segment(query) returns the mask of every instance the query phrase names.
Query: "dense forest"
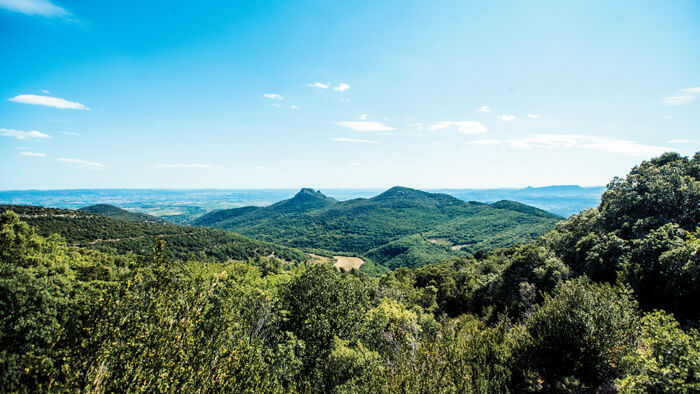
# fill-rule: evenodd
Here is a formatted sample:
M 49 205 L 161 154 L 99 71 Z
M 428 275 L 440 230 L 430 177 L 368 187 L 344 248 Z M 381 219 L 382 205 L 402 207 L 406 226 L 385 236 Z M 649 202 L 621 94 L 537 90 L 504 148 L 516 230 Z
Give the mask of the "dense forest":
M 627 176 L 610 181 L 599 206 L 573 216 L 534 241 L 459 257 L 417 268 L 399 268 L 377 277 L 358 271 L 340 272 L 325 263 L 278 264 L 275 256 L 238 261 L 168 256 L 163 240 L 151 241 L 152 249 L 142 254 L 74 247 L 60 235 L 39 234 L 26 221 L 39 214 L 4 212 L 0 218 L 0 391 L 304 392 L 658 392 L 691 393 L 700 391 L 700 233 L 700 152 L 691 158 L 669 153 L 636 166 Z
M 250 237 L 327 255 L 338 254 L 362 256 L 373 264 L 363 265 L 362 271 L 375 274 L 401 267 L 419 267 L 446 259 L 501 247 L 507 247 L 519 242 L 528 242 L 549 231 L 562 218 L 539 209 L 512 201 L 503 201 L 492 204 L 466 202 L 445 194 L 425 192 L 403 187 L 394 187 L 374 197 L 339 201 L 311 189 L 303 189 L 294 197 L 266 207 L 246 207 L 215 211 L 196 219 L 192 224 L 230 230 Z
M 131 252 L 138 254 L 148 253 L 152 248 L 156 236 L 165 242 L 164 253 L 166 257 L 180 260 L 217 261 L 259 259 L 274 255 L 287 262 L 299 262 L 307 260 L 308 256 L 299 250 L 252 239 L 226 231 L 216 229 L 189 227 L 154 222 L 150 219 L 145 221 L 140 214 L 128 215 L 130 212 L 114 207 L 107 209 L 109 216 L 104 216 L 106 210 L 98 206 L 100 215 L 87 212 L 92 210 L 67 210 L 32 206 L 0 205 L 0 212 L 13 211 L 23 220 L 35 228 L 39 235 L 48 236 L 58 233 L 70 245 L 95 249 L 120 254 Z

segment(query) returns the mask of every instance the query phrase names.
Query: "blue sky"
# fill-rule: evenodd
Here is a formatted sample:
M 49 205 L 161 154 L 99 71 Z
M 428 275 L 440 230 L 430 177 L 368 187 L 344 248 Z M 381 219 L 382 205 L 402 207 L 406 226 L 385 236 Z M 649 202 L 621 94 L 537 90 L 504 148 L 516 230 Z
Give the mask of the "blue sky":
M 600 185 L 627 173 L 634 164 L 669 150 L 688 155 L 700 149 L 700 1 L 584 1 L 580 2 L 352 1 L 226 1 L 222 2 L 134 1 L 0 0 L 0 189 L 107 188 L 111 187 L 188 188 L 386 187 L 397 185 L 426 188 L 524 187 L 557 184 Z

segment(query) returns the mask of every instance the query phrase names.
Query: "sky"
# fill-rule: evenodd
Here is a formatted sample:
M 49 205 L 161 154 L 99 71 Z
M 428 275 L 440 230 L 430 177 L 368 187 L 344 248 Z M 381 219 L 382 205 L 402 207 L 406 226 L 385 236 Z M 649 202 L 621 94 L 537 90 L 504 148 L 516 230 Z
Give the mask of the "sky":
M 223 1 L 219 2 L 139 1 L 0 0 L 0 190 L 88 188 L 382 188 L 398 185 L 421 188 L 476 188 L 541 186 L 561 184 L 604 185 L 615 176 L 624 176 L 634 165 L 669 150 L 690 156 L 700 148 L 700 2 L 694 1 L 330 1 Z

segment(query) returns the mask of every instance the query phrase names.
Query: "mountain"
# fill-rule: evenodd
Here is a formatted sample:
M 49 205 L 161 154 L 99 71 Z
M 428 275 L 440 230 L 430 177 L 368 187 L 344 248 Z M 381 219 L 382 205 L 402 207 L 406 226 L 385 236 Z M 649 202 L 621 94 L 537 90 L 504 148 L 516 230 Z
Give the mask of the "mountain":
M 150 253 L 156 236 L 166 242 L 164 251 L 168 257 L 184 260 L 191 259 L 219 261 L 265 258 L 273 256 L 285 261 L 294 262 L 306 261 L 308 257 L 303 252 L 291 248 L 251 239 L 241 235 L 217 229 L 185 226 L 147 221 L 126 220 L 93 214 L 82 210 L 67 210 L 34 206 L 0 205 L 0 213 L 13 210 L 21 220 L 36 228 L 38 233 L 44 237 L 55 233 L 60 235 L 71 245 L 115 252 L 122 254 L 130 252 L 137 253 Z M 119 212 L 113 209 L 99 207 L 97 211 Z
M 109 204 L 97 204 L 77 209 L 80 211 L 90 213 L 115 219 L 138 222 L 166 223 L 166 221 L 160 218 L 151 215 L 140 213 L 136 213 L 125 210 Z
M 293 197 L 265 207 L 245 207 L 217 211 L 207 214 L 192 222 L 196 226 L 215 227 L 240 233 L 251 237 L 311 251 L 340 253 L 363 256 L 384 267 L 419 266 L 481 250 L 506 247 L 518 242 L 527 242 L 551 229 L 562 218 L 536 208 L 510 201 L 502 201 L 492 204 L 464 201 L 446 194 L 428 192 L 397 186 L 371 198 L 360 198 L 344 201 L 338 201 L 311 189 L 303 189 Z

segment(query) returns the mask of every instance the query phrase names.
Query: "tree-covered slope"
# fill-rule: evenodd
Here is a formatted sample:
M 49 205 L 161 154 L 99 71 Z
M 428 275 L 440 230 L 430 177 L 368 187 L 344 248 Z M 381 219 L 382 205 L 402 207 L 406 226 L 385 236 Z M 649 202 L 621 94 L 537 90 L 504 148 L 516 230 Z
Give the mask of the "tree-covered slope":
M 667 154 L 636 166 L 628 175 L 610 183 L 599 207 L 573 216 L 536 241 L 417 268 L 400 268 L 375 278 L 357 271 L 339 272 L 328 262 L 276 265 L 236 262 L 172 261 L 159 241 L 145 255 L 121 255 L 68 245 L 57 236 L 40 236 L 14 213 L 0 213 L 0 392 L 83 392 L 446 393 L 700 393 L 700 303 L 700 217 L 700 153 L 691 158 Z M 87 213 L 29 208 L 22 214 L 26 221 L 51 216 L 86 226 Z M 441 248 L 445 243 L 413 235 L 386 244 L 412 247 L 424 241 Z
M 336 201 L 310 189 L 303 189 L 291 199 L 282 201 L 267 207 L 249 207 L 216 211 L 195 220 L 194 225 L 221 228 L 256 238 L 300 248 L 317 249 L 370 256 L 374 262 L 392 267 L 425 265 L 450 257 L 458 256 L 484 249 L 509 246 L 517 242 L 527 242 L 551 229 L 562 218 L 526 205 L 503 201 L 492 205 L 474 202 L 465 202 L 445 194 L 430 193 L 403 187 L 394 187 L 372 198 Z M 410 256 L 398 256 L 410 252 Z
M 20 219 L 35 227 L 40 235 L 60 234 L 71 245 L 102 250 L 111 250 L 121 253 L 131 252 L 140 253 L 151 250 L 156 236 L 166 242 L 165 252 L 170 258 L 225 261 L 230 259 L 243 260 L 273 256 L 289 261 L 304 261 L 308 258 L 304 253 L 290 248 L 259 241 L 226 231 L 215 229 L 181 226 L 170 224 L 115 219 L 85 212 L 32 206 L 0 205 L 0 212 L 13 211 L 19 215 Z
M 166 221 L 160 218 L 151 215 L 140 213 L 131 212 L 109 204 L 97 204 L 77 209 L 80 211 L 90 213 L 115 219 L 138 222 L 166 223 Z

